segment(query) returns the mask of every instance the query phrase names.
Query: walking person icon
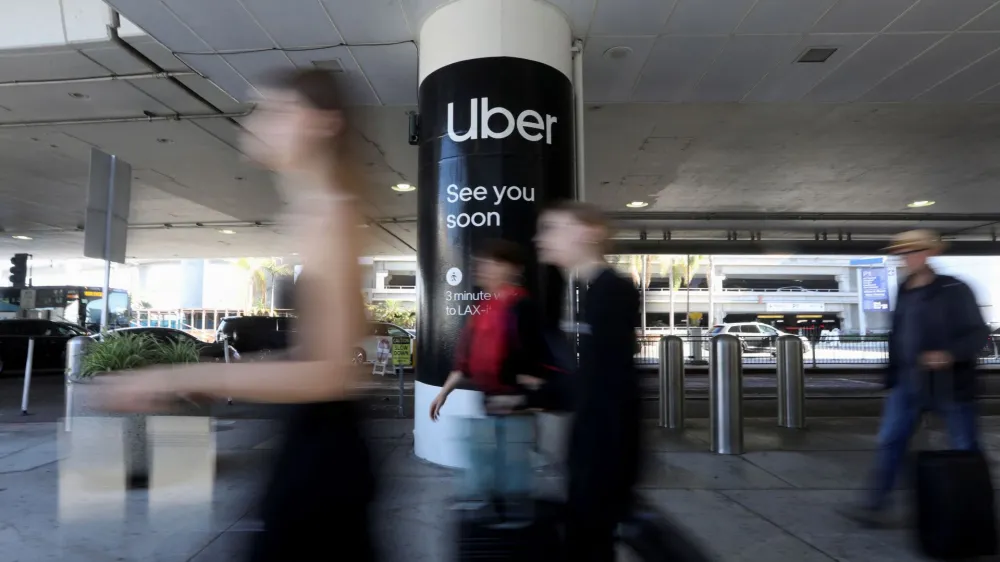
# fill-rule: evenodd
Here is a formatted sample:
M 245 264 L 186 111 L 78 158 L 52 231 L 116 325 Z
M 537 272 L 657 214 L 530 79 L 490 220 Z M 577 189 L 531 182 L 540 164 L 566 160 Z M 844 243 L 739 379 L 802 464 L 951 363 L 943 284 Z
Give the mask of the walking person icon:
M 458 286 L 462 282 L 463 276 L 462 272 L 457 268 L 453 267 L 448 270 L 446 274 L 446 279 L 449 285 L 454 286 Z

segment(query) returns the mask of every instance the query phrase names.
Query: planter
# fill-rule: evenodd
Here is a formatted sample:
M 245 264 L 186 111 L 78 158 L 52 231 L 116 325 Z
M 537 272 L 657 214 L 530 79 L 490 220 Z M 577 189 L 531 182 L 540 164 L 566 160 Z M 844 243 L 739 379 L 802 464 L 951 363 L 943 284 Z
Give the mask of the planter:
M 187 403 L 181 403 L 167 411 L 150 414 L 122 414 L 104 411 L 101 407 L 102 387 L 91 379 L 73 379 L 67 386 L 67 415 L 71 418 L 97 417 L 122 419 L 123 448 L 126 467 L 127 484 L 131 488 L 141 488 L 148 485 L 151 462 L 151 451 L 146 428 L 148 416 L 166 416 L 205 417 L 209 415 L 209 407 Z

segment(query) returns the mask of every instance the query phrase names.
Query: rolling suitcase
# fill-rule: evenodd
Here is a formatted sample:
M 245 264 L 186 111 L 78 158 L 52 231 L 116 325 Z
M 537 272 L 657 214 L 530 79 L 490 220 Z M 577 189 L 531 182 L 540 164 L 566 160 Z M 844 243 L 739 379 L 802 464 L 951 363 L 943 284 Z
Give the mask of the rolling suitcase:
M 994 492 L 988 461 L 981 451 L 942 450 L 917 452 L 914 479 L 918 542 L 923 553 L 933 559 L 952 560 L 996 555 L 998 550 Z M 926 386 L 932 401 L 938 393 L 944 398 L 939 404 L 946 404 L 954 399 L 953 378 L 943 373 L 927 373 Z
M 949 560 L 997 555 L 997 535 L 994 502 L 994 492 L 987 462 L 980 451 L 924 451 L 917 454 L 915 482 L 918 540 L 923 553 L 934 559 Z

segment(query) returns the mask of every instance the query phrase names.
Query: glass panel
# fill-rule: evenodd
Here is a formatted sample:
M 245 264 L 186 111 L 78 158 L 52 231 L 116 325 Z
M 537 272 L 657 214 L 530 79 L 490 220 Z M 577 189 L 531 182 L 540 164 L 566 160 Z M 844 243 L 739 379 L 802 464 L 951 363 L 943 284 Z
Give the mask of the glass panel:
M 760 331 L 757 326 L 753 325 L 742 325 L 740 332 L 746 334 L 754 334 L 756 335 L 760 333 Z

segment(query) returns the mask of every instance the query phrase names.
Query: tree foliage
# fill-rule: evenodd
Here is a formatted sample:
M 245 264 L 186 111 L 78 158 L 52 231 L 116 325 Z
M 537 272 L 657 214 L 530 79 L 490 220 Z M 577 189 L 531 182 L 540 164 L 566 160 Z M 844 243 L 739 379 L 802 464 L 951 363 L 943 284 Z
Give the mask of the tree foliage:
M 374 321 L 391 323 L 401 327 L 411 329 L 416 327 L 416 312 L 405 308 L 398 301 L 388 300 L 380 302 L 366 305 L 371 319 Z

